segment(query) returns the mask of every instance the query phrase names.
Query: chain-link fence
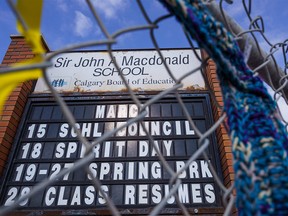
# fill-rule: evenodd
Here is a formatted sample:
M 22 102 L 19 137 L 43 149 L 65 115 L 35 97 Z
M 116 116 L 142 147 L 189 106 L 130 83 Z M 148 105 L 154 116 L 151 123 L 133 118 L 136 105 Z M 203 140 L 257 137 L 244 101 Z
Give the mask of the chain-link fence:
M 207 131 L 203 132 L 197 128 L 195 121 L 191 116 L 182 98 L 184 96 L 177 90 L 182 87 L 182 82 L 185 78 L 207 66 L 207 59 L 202 60 L 197 51 L 195 54 L 202 63 L 200 67 L 192 71 L 187 72 L 183 77 L 176 79 L 174 75 L 178 71 L 171 71 L 168 65 L 163 61 L 167 72 L 176 84 L 172 87 L 154 95 L 150 98 L 143 102 L 137 93 L 131 87 L 123 74 L 119 74 L 131 99 L 139 111 L 137 116 L 129 119 L 118 127 L 104 134 L 100 137 L 92 141 L 88 141 L 82 134 L 78 127 L 75 119 L 71 111 L 65 102 L 53 87 L 45 71 L 51 64 L 51 59 L 60 54 L 82 48 L 93 46 L 106 46 L 108 54 L 113 60 L 113 46 L 121 37 L 127 33 L 137 31 L 149 31 L 151 39 L 159 56 L 163 58 L 160 48 L 154 34 L 155 29 L 158 27 L 159 23 L 169 18 L 174 15 L 167 12 L 167 15 L 159 17 L 155 20 L 149 19 L 149 13 L 139 0 L 137 3 L 142 13 L 138 15 L 145 17 L 146 25 L 120 29 L 116 32 L 112 34 L 108 32 L 99 15 L 98 11 L 94 8 L 92 3 L 88 0 L 87 4 L 106 39 L 104 40 L 76 44 L 54 52 L 46 56 L 43 62 L 24 67 L 27 69 L 38 68 L 44 71 L 44 77 L 46 85 L 48 86 L 55 100 L 60 107 L 67 121 L 74 130 L 80 143 L 85 144 L 85 157 L 75 161 L 73 166 L 68 168 L 62 169 L 57 175 L 41 181 L 30 190 L 23 193 L 20 199 L 16 198 L 6 206 L 3 206 L 0 210 L 0 215 L 11 212 L 24 202 L 30 197 L 37 195 L 38 192 L 46 189 L 48 185 L 52 185 L 69 173 L 75 172 L 85 169 L 85 171 L 90 177 L 90 182 L 99 193 L 108 209 L 110 210 L 111 215 L 129 214 L 129 212 L 122 212 L 118 210 L 110 195 L 108 196 L 102 181 L 98 179 L 88 165 L 94 160 L 94 147 L 100 143 L 106 141 L 124 128 L 138 122 L 142 127 L 146 135 L 145 139 L 149 141 L 157 153 L 155 154 L 163 167 L 170 176 L 170 191 L 159 203 L 149 210 L 149 215 L 159 215 L 165 207 L 170 198 L 174 196 L 176 201 L 174 208 L 179 208 L 182 215 L 189 215 L 198 211 L 191 212 L 179 199 L 178 194 L 179 187 L 182 183 L 182 175 L 200 155 L 207 161 L 210 160 L 205 153 L 211 142 L 210 137 L 221 124 L 226 126 L 226 115 L 224 111 L 222 115 Z M 276 61 L 273 56 L 276 49 L 281 49 L 284 60 L 284 65 L 287 65 L 286 57 L 287 45 L 287 41 L 273 44 L 266 38 L 263 27 L 264 20 L 260 17 L 255 18 L 250 15 L 254 5 L 252 1 L 243 1 L 242 6 L 246 12 L 246 17 L 250 22 L 250 29 L 243 29 L 235 24 L 224 11 L 223 5 L 232 3 L 232 1 L 224 1 L 220 0 L 219 4 L 213 1 L 205 1 L 205 3 L 212 12 L 214 16 L 221 20 L 233 34 L 243 48 L 250 56 L 248 63 L 254 70 L 254 76 L 260 75 L 275 91 L 274 95 L 274 100 L 278 100 L 281 94 L 287 99 L 286 84 L 286 79 L 287 75 L 285 66 L 284 72 L 276 65 Z M 155 137 L 151 135 L 143 120 L 147 114 L 147 108 L 168 95 L 172 95 L 180 106 L 189 124 L 193 129 L 198 138 L 199 147 L 177 172 L 172 168 L 159 148 L 155 143 Z M 235 197 L 232 192 L 234 187 L 226 188 L 221 177 L 218 177 L 217 172 L 212 165 L 209 168 L 213 174 L 214 179 L 221 191 L 222 196 L 221 201 L 225 208 L 225 215 L 230 215 L 235 204 Z M 259 35 L 263 38 L 270 47 L 270 51 L 267 55 L 262 51 L 259 45 Z M 195 41 L 190 39 L 189 33 L 183 30 L 191 46 L 191 50 L 195 50 Z M 8 73 L 23 69 L 23 67 L 2 69 L 0 73 Z M 213 91 L 209 89 L 213 103 L 217 104 Z M 12 2 L 11 4 L 17 18 L 21 18 Z M 114 62 L 116 69 L 120 72 L 120 67 L 118 63 Z M 205 74 L 203 74 L 207 87 L 210 87 Z M 218 103 L 218 108 L 222 108 Z M 255 36 L 256 32 L 260 34 Z M 22 23 L 26 22 L 22 19 Z M 283 122 L 287 123 L 283 118 Z

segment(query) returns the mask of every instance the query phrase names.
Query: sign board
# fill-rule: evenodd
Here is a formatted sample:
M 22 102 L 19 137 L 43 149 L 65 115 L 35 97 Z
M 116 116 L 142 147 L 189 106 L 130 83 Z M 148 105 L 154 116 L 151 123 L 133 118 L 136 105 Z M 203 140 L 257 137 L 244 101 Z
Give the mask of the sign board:
M 201 63 L 196 57 L 192 50 L 184 49 L 180 50 L 163 50 L 164 60 L 163 61 L 155 50 L 131 51 L 114 51 L 112 60 L 107 52 L 81 52 L 63 53 L 57 56 L 52 59 L 53 66 L 47 69 L 47 74 L 50 79 L 51 85 L 60 92 L 100 92 L 123 91 L 127 90 L 119 74 L 122 73 L 130 86 L 135 91 L 160 91 L 172 87 L 176 83 L 168 73 L 164 66 L 164 61 L 166 62 L 176 79 L 178 79 L 187 73 L 199 67 Z M 195 89 L 200 90 L 206 88 L 200 70 L 199 70 L 182 80 L 183 86 L 181 89 Z M 35 88 L 35 93 L 44 93 L 49 91 L 43 80 L 39 79 Z M 113 62 L 117 62 L 120 68 L 120 72 L 116 69 Z M 195 51 L 201 56 L 199 49 Z
M 8 206 L 12 204 L 18 196 L 28 193 L 36 183 L 55 175 L 62 169 L 72 167 L 75 161 L 84 157 L 85 146 L 79 142 L 74 131 L 65 119 L 59 107 L 53 101 L 36 97 L 31 99 L 28 104 L 26 118 L 22 123 L 21 131 L 14 146 L 14 154 L 2 186 L 1 197 L 1 205 Z M 103 189 L 118 208 L 138 208 L 155 206 L 170 192 L 169 181 L 171 177 L 159 160 L 152 144 L 147 138 L 143 129 L 138 121 L 119 131 L 107 140 L 101 143 L 97 143 L 93 150 L 95 158 L 87 165 L 95 177 L 101 181 Z M 165 98 L 147 108 L 148 113 L 143 121 L 145 126 L 154 138 L 154 143 L 163 154 L 168 163 L 174 171 L 180 170 L 189 158 L 199 147 L 198 138 L 186 119 L 180 106 L 174 98 Z M 48 186 L 38 194 L 29 198 L 21 203 L 21 209 L 77 209 L 106 208 L 106 203 L 102 196 L 95 190 L 90 181 L 91 177 L 86 174 L 85 169 L 81 169 L 68 174 L 52 185 Z M 137 106 L 124 98 L 117 100 L 107 97 L 100 99 L 89 97 L 67 99 L 67 104 L 77 120 L 77 127 L 81 130 L 84 137 L 91 141 L 112 130 L 138 114 Z M 214 207 L 221 207 L 219 189 L 207 163 L 211 163 L 219 172 L 220 162 L 217 155 L 217 149 L 214 137 L 210 136 L 210 146 L 206 151 L 210 161 L 205 160 L 202 156 L 190 164 L 188 169 L 179 175 L 182 182 L 177 193 L 181 202 L 189 208 Z M 185 105 L 200 131 L 205 132 L 211 125 L 211 111 L 208 96 L 202 94 L 183 97 Z M 168 200 L 166 207 L 177 207 L 175 197 L 171 196 Z

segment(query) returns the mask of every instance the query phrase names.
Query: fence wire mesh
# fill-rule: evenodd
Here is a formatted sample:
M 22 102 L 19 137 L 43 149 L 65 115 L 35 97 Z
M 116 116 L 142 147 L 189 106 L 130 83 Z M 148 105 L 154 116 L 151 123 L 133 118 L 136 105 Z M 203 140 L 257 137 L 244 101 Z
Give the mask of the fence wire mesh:
M 129 119 L 126 123 L 117 128 L 90 142 L 85 138 L 76 126 L 76 120 L 60 94 L 55 90 L 45 72 L 45 70 L 51 66 L 51 59 L 56 56 L 62 53 L 92 46 L 106 46 L 107 51 L 113 60 L 113 45 L 119 41 L 122 36 L 130 32 L 139 31 L 149 31 L 152 42 L 160 57 L 164 59 L 154 33 L 159 26 L 159 23 L 167 19 L 171 18 L 172 14 L 167 13 L 167 15 L 159 17 L 154 20 L 150 20 L 149 11 L 145 8 L 140 0 L 136 1 L 141 11 L 139 15 L 145 18 L 146 24 L 142 26 L 132 26 L 128 28 L 121 29 L 111 34 L 103 23 L 98 11 L 96 10 L 91 1 L 87 0 L 87 4 L 93 14 L 96 22 L 106 38 L 102 40 L 80 43 L 58 50 L 46 56 L 42 63 L 21 67 L 17 67 L 2 69 L 0 73 L 8 73 L 23 70 L 38 68 L 44 71 L 44 76 L 45 82 L 58 105 L 60 106 L 67 120 L 72 128 L 76 131 L 78 140 L 85 145 L 86 150 L 85 157 L 74 162 L 74 166 L 62 170 L 56 175 L 51 178 L 42 181 L 35 185 L 29 193 L 24 194 L 13 202 L 10 206 L 1 207 L 0 212 L 0 216 L 13 211 L 24 201 L 30 197 L 34 196 L 40 191 L 45 189 L 48 185 L 52 185 L 60 178 L 71 172 L 76 172 L 80 169 L 85 169 L 88 175 L 95 176 L 87 166 L 94 159 L 93 148 L 97 143 L 101 143 L 108 139 L 122 129 L 136 122 L 140 122 L 147 136 L 148 141 L 153 144 L 158 156 L 158 159 L 166 170 L 172 176 L 170 180 L 171 189 L 168 195 L 163 198 L 160 203 L 151 210 L 149 215 L 158 215 L 165 206 L 169 197 L 174 196 L 183 215 L 191 215 L 187 207 L 180 202 L 177 193 L 178 188 L 181 183 L 181 173 L 188 169 L 189 165 L 201 155 L 205 157 L 207 161 L 209 160 L 204 150 L 210 145 L 209 137 L 221 124 L 225 125 L 226 114 L 223 112 L 222 116 L 204 133 L 200 132 L 185 106 L 181 94 L 178 90 L 182 86 L 181 82 L 185 78 L 207 66 L 208 59 L 202 60 L 195 51 L 195 54 L 202 63 L 200 67 L 186 73 L 183 77 L 176 79 L 174 75 L 178 71 L 171 71 L 168 65 L 163 61 L 167 72 L 176 84 L 172 87 L 161 92 L 155 95 L 144 103 L 140 101 L 137 94 L 129 85 L 125 77 L 121 73 L 119 74 L 131 98 L 138 108 L 139 114 L 134 118 Z M 146 108 L 169 94 L 173 94 L 180 105 L 189 123 L 197 135 L 200 148 L 187 160 L 185 165 L 176 173 L 167 162 L 165 158 L 155 145 L 154 138 L 149 132 L 142 120 L 147 114 Z M 211 1 L 205 1 L 205 3 L 211 10 L 218 8 L 214 14 L 218 15 L 227 27 L 234 35 L 236 39 L 242 42 L 243 38 L 247 41 L 253 41 L 257 49 L 257 56 L 262 62 L 257 65 L 253 65 L 255 76 L 261 75 L 260 69 L 266 69 L 267 63 L 273 63 L 274 69 L 265 75 L 269 85 L 274 89 L 273 96 L 276 101 L 280 99 L 282 95 L 286 98 L 285 91 L 287 72 L 287 61 L 286 57 L 287 49 L 287 40 L 273 44 L 266 36 L 264 30 L 264 19 L 261 17 L 252 17 L 253 3 L 251 0 L 247 1 L 242 1 L 242 6 L 246 14 L 246 19 L 250 22 L 249 29 L 243 29 L 235 31 L 235 24 L 230 19 L 224 9 L 229 4 L 233 4 L 233 1 L 227 1 L 220 0 L 219 2 Z M 222 202 L 225 209 L 224 215 L 230 215 L 234 207 L 235 197 L 233 193 L 233 185 L 227 189 L 222 180 L 212 166 L 210 165 L 214 177 L 221 190 L 222 198 Z M 91 178 L 91 183 L 104 199 L 112 215 L 117 216 L 123 214 L 115 205 L 111 199 L 104 191 L 102 185 L 104 183 L 97 178 Z M 274 56 L 276 51 L 281 53 L 284 72 L 277 65 Z M 270 49 L 267 54 L 263 54 L 260 47 L 260 40 L 264 40 Z M 9 1 L 16 17 L 24 22 L 14 5 L 13 1 Z M 193 40 L 192 41 L 184 30 L 192 50 L 197 46 Z M 209 89 L 212 101 L 217 104 L 213 91 Z M 203 76 L 207 87 L 210 87 L 205 74 Z M 115 61 L 115 66 L 120 72 L 120 65 Z M 274 78 L 278 76 L 277 85 L 275 85 Z M 282 118 L 282 121 L 287 125 L 287 121 Z M 218 108 L 222 109 L 219 103 Z

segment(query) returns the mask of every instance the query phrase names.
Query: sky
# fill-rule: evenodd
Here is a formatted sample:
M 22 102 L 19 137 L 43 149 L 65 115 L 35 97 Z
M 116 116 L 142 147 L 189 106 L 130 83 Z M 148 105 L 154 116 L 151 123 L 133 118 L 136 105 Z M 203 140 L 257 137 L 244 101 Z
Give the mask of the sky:
M 43 7 L 41 31 L 51 51 L 63 48 L 69 45 L 87 41 L 105 39 L 94 19 L 90 10 L 84 0 L 45 0 Z M 136 0 L 92 0 L 95 8 L 98 12 L 109 33 L 113 33 L 128 26 L 145 25 L 146 23 L 136 4 Z M 252 17 L 262 16 L 264 21 L 265 34 L 271 43 L 282 42 L 288 38 L 288 34 L 286 21 L 288 17 L 288 0 L 251 0 L 252 4 Z M 190 47 L 181 31 L 181 27 L 173 17 L 161 22 L 155 33 L 161 48 L 179 48 Z M 0 60 L 1 62 L 10 42 L 10 35 L 18 34 L 16 28 L 16 21 L 6 1 L 2 0 L 0 2 Z M 148 30 L 125 34 L 120 37 L 117 44 L 112 46 L 115 49 L 132 49 L 153 48 L 149 35 Z M 223 0 L 223 5 L 228 14 L 232 17 L 246 30 L 249 26 L 249 22 L 244 10 L 241 0 L 234 0 L 232 5 Z M 168 13 L 157 0 L 143 0 L 143 4 L 148 13 L 152 21 L 160 16 Z M 264 50 L 269 51 L 269 47 L 265 41 L 259 38 L 260 45 Z M 279 66 L 284 69 L 280 51 L 276 53 Z M 91 47 L 90 50 L 99 49 L 105 49 L 104 45 L 103 47 Z M 248 4 L 249 0 L 244 1 Z
M 105 39 L 94 19 L 90 10 L 84 0 L 44 0 L 42 16 L 42 33 L 51 51 L 59 49 L 69 45 L 92 40 Z M 93 0 L 96 9 L 99 13 L 102 20 L 110 33 L 113 33 L 118 30 L 129 26 L 146 25 L 144 18 L 141 14 L 135 0 Z M 2 59 L 10 41 L 9 35 L 18 33 L 15 28 L 15 19 L 8 6 L 5 0 L 0 0 L 0 22 L 1 30 L 0 35 L 1 39 L 0 44 L 0 58 Z M 126 34 L 120 38 L 117 44 L 113 47 L 117 49 L 142 48 L 152 48 L 152 44 L 148 36 L 150 32 L 144 31 Z M 179 47 L 188 46 L 188 44 L 183 42 L 182 37 L 174 34 L 168 33 L 171 29 L 167 28 L 167 22 L 163 22 L 159 31 L 155 35 L 161 35 L 161 47 Z M 165 15 L 167 12 L 158 1 L 150 1 L 143 1 L 143 3 L 150 14 L 152 21 L 160 15 Z M 181 27 L 177 26 L 174 29 L 179 32 Z M 103 49 L 106 47 L 103 46 L 96 49 Z
M 41 31 L 51 51 L 63 48 L 68 45 L 75 44 L 81 42 L 104 38 L 98 26 L 93 18 L 92 14 L 84 0 L 45 0 L 43 6 Z M 142 25 L 146 23 L 136 4 L 136 0 L 92 0 L 95 8 L 99 13 L 110 34 L 124 27 L 131 26 Z M 254 17 L 259 15 L 263 17 L 265 26 L 265 34 L 272 43 L 281 42 L 288 38 L 285 21 L 288 16 L 288 12 L 287 8 L 288 4 L 288 0 L 252 0 L 252 13 Z M 173 17 L 161 22 L 156 32 L 157 39 L 161 37 L 160 44 L 161 47 L 170 48 L 188 47 L 189 45 L 184 38 L 183 34 L 175 34 L 175 32 L 181 32 L 181 28 Z M 10 42 L 10 35 L 18 34 L 15 25 L 15 19 L 8 6 L 6 0 L 1 0 L 0 3 L 0 59 L 1 61 Z M 118 49 L 143 48 L 153 48 L 152 44 L 148 36 L 149 32 L 147 30 L 126 34 L 120 38 L 117 44 L 113 47 Z M 234 18 L 246 30 L 249 25 L 248 19 L 245 15 L 241 0 L 234 0 L 234 3 L 230 5 L 223 0 L 223 4 L 228 14 Z M 145 8 L 148 12 L 151 20 L 155 20 L 158 16 L 167 14 L 166 9 L 156 0 L 144 0 L 143 3 Z M 260 41 L 261 47 L 269 48 L 264 41 Z M 100 47 L 99 49 L 103 49 L 106 47 Z
M 51 51 L 56 50 L 75 43 L 104 38 L 89 9 L 84 0 L 44 0 L 41 31 Z M 122 28 L 129 26 L 134 26 L 146 23 L 136 4 L 136 0 L 92 0 L 97 11 L 99 12 L 102 19 L 109 32 L 112 33 Z M 288 0 L 252 0 L 252 12 L 255 18 L 258 14 L 263 17 L 265 25 L 265 33 L 271 41 L 273 43 L 282 41 L 288 38 L 285 21 L 288 16 L 288 12 L 287 8 L 288 4 Z M 173 17 L 161 23 L 156 32 L 162 47 L 171 48 L 187 47 L 189 46 L 182 34 L 175 34 L 175 32 L 180 32 L 181 28 Z M 0 59 L 1 61 L 9 44 L 11 34 L 18 34 L 15 25 L 15 19 L 8 6 L 6 0 L 1 0 L 0 3 Z M 152 44 L 148 36 L 148 30 L 125 34 L 113 48 L 125 49 L 134 48 L 153 48 Z M 223 4 L 227 11 L 243 28 L 247 28 L 249 24 L 248 19 L 245 15 L 241 0 L 234 0 L 234 3 L 230 5 L 223 1 Z M 148 12 L 152 21 L 161 15 L 167 14 L 166 9 L 156 0 L 144 0 L 143 3 L 145 8 Z M 266 45 L 263 41 L 262 47 Z

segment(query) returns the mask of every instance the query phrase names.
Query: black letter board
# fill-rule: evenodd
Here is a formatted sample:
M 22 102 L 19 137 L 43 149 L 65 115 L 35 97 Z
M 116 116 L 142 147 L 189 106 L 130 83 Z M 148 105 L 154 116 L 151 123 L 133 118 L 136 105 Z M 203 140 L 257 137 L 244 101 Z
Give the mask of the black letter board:
M 55 175 L 62 169 L 72 167 L 75 161 L 84 157 L 85 147 L 77 138 L 75 131 L 71 128 L 58 105 L 51 98 L 31 97 L 28 102 L 24 118 L 19 129 L 10 161 L 1 189 L 1 205 L 8 206 L 15 201 L 16 197 L 27 194 L 37 182 Z M 157 153 L 146 136 L 144 131 L 138 121 L 121 130 L 104 142 L 97 143 L 93 149 L 95 158 L 88 165 L 92 173 L 101 181 L 103 190 L 112 200 L 119 209 L 148 209 L 158 204 L 169 192 L 170 188 L 169 184 L 170 176 L 157 157 Z M 189 158 L 199 147 L 198 138 L 195 132 L 191 127 L 175 97 L 168 96 L 147 108 L 148 115 L 142 120 L 153 137 L 155 144 L 163 154 L 169 165 L 176 171 L 181 169 Z M 37 195 L 23 201 L 18 209 L 25 210 L 66 210 L 95 209 L 107 209 L 106 203 L 101 195 L 90 182 L 91 177 L 87 175 L 84 168 L 72 173 L 67 174 L 52 185 L 48 186 Z M 77 122 L 77 127 L 82 130 L 82 135 L 91 141 L 119 126 L 137 115 L 138 111 L 137 106 L 127 98 L 107 97 L 64 97 Z M 189 209 L 204 208 L 218 209 L 222 206 L 219 189 L 208 164 L 210 162 L 221 177 L 220 164 L 215 136 L 213 133 L 209 138 L 210 144 L 206 152 L 210 161 L 205 160 L 202 155 L 196 160 L 190 164 L 188 169 L 179 176 L 182 182 L 177 193 L 181 202 Z M 209 99 L 207 94 L 183 95 L 184 103 L 190 115 L 201 132 L 206 131 L 213 124 Z M 177 209 L 175 197 L 171 196 L 168 200 L 164 211 L 170 208 Z M 143 103 L 149 99 L 149 95 L 144 97 Z

